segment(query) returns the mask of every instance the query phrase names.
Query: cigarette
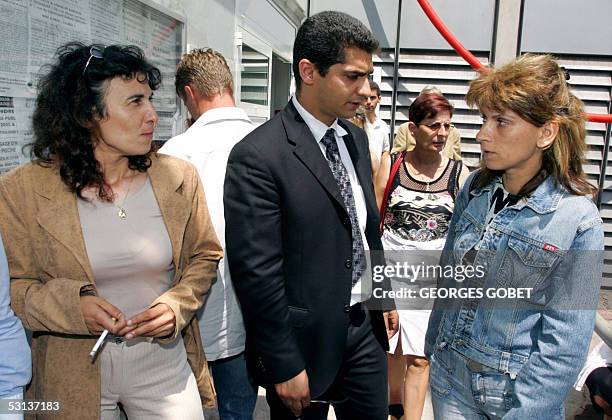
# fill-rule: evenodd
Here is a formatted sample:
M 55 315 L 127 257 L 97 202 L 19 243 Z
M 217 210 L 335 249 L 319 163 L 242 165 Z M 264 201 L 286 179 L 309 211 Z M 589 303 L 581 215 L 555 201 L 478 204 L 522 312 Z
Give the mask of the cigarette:
M 96 342 L 89 355 L 92 360 L 96 358 L 95 357 L 98 351 L 105 339 L 109 333 L 109 330 L 105 329 L 100 336 Z M 111 317 L 112 321 L 115 322 L 117 321 L 117 318 L 113 317 Z
M 97 353 L 97 352 L 107 336 L 109 332 L 106 328 L 102 333 L 99 338 L 96 342 L 89 355 L 91 359 L 94 359 Z

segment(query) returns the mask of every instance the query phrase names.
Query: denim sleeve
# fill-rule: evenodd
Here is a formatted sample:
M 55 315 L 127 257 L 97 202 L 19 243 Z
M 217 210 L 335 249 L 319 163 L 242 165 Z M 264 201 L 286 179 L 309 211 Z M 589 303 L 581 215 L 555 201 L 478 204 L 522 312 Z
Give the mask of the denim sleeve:
M 602 274 L 604 241 L 602 225 L 600 221 L 594 226 L 577 235 L 567 255 L 553 274 L 551 281 L 555 288 L 555 294 L 541 315 L 536 345 L 527 362 L 519 372 L 514 385 L 515 405 L 503 419 L 550 418 L 557 418 L 568 394 L 585 360 L 592 334 Z
M 445 260 L 450 254 L 454 246 L 455 236 L 455 228 L 465 209 L 469 203 L 469 188 L 474 178 L 476 172 L 472 172 L 469 176 L 456 198 L 453 212 L 441 258 L 442 258 L 441 265 L 449 263 Z M 443 314 L 442 309 L 438 309 L 435 302 L 430 318 L 425 340 L 425 355 L 429 358 L 433 351 L 433 347 L 436 341 L 440 322 Z
M 0 398 L 4 398 L 17 394 L 30 381 L 31 375 L 31 366 L 30 349 L 28 345 L 23 327 L 20 321 L 13 312 L 10 306 L 9 279 L 9 274 L 8 265 L 1 237 L 0 239 L 0 359 Z

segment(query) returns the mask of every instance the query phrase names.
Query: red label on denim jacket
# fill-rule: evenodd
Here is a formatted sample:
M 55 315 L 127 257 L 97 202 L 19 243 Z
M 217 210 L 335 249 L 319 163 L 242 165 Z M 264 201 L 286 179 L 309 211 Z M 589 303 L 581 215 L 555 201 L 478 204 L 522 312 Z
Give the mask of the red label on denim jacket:
M 543 249 L 549 251 L 553 252 L 557 250 L 558 248 L 556 246 L 546 243 L 545 245 L 544 243 Z

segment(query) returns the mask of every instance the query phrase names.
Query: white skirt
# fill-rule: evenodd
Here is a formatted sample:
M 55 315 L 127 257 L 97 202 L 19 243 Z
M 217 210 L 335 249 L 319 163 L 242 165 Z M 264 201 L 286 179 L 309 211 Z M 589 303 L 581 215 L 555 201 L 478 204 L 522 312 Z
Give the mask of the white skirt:
M 395 354 L 400 338 L 401 344 L 402 355 L 412 355 L 424 357 L 424 353 L 425 337 L 431 312 L 430 310 L 398 310 L 399 318 L 399 330 L 389 341 L 389 353 Z
M 389 353 L 394 354 L 401 338 L 402 355 L 412 355 L 424 357 L 424 353 L 425 337 L 431 312 L 431 310 L 405 309 L 399 309 L 399 330 L 389 341 Z M 441 238 L 431 241 L 426 242 L 408 241 L 403 238 L 398 237 L 386 229 L 381 238 L 383 245 L 384 251 L 404 251 L 408 252 L 421 250 L 425 251 L 440 250 L 443 248 L 446 238 Z M 403 255 L 397 252 L 390 252 L 385 255 L 387 265 L 392 265 L 398 262 L 402 264 L 404 259 L 410 254 Z M 392 282 L 392 287 L 395 291 L 397 286 Z M 401 261 L 394 261 L 398 256 Z

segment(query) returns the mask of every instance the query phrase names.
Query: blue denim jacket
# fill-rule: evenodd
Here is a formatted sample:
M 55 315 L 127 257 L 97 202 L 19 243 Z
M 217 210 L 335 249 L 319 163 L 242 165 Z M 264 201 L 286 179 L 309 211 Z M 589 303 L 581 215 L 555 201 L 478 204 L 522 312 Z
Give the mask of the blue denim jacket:
M 426 337 L 425 351 L 426 357 L 447 346 L 475 361 L 509 375 L 515 385 L 513 407 L 504 418 L 513 419 L 540 418 L 557 418 L 562 410 L 563 403 L 584 362 L 592 334 L 602 272 L 604 239 L 602 222 L 595 204 L 587 197 L 572 195 L 550 176 L 526 199 L 500 211 L 487 228 L 484 224 L 495 182 L 476 190 L 464 187 L 458 196 L 442 258 L 441 264 L 457 264 L 475 244 L 481 241 L 474 265 L 483 267 L 485 275 L 473 281 L 476 286 L 498 288 L 533 287 L 532 299 L 499 302 L 504 307 L 486 306 L 482 299 L 458 299 L 435 302 Z M 438 278 L 438 287 L 458 287 L 452 278 Z M 464 184 L 469 186 L 474 177 L 473 173 Z
M 6 256 L 1 238 L 0 239 L 0 399 L 9 397 L 20 393 L 29 382 L 31 378 L 31 359 L 30 350 L 21 321 L 15 315 L 10 306 L 9 271 Z

